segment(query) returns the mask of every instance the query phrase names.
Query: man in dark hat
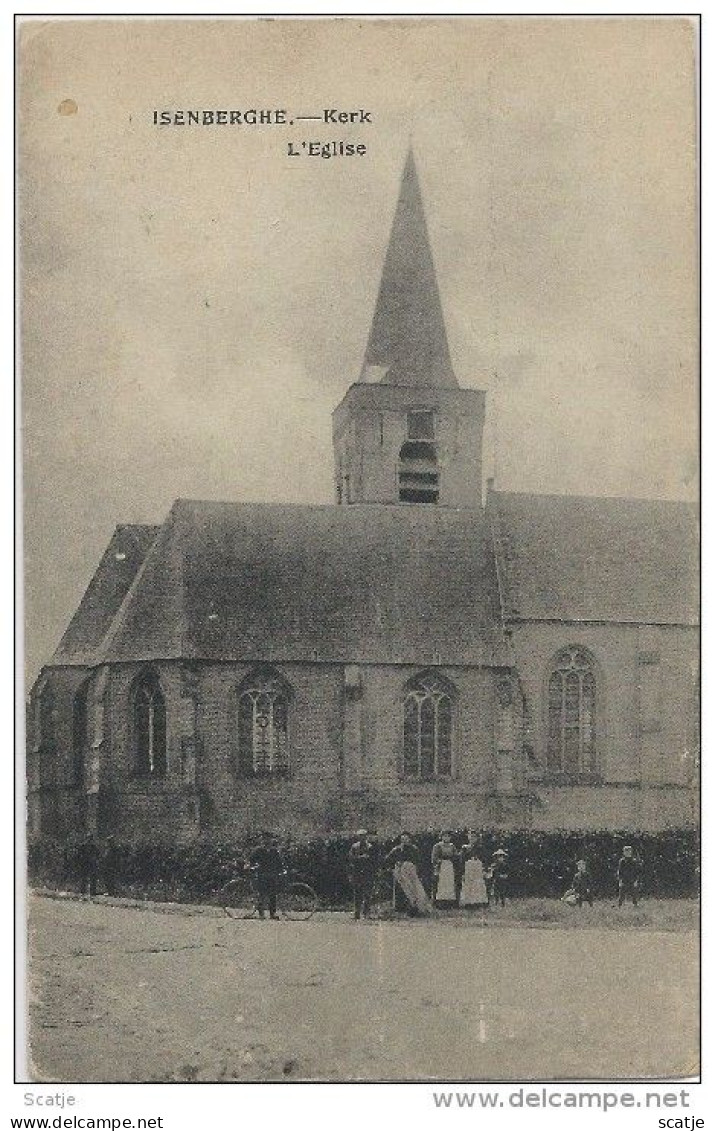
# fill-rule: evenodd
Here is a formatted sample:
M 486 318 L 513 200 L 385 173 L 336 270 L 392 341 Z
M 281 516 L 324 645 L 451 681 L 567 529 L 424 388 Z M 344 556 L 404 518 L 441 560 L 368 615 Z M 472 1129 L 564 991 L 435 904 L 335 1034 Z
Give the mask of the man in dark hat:
M 277 906 L 277 894 L 280 877 L 285 870 L 284 863 L 275 838 L 270 832 L 264 831 L 261 835 L 261 843 L 253 851 L 249 859 L 249 863 L 256 900 L 256 908 L 261 919 L 265 918 L 266 905 L 271 919 L 278 919 Z
M 640 886 L 641 864 L 634 854 L 632 845 L 625 845 L 617 867 L 618 893 L 618 907 L 622 906 L 626 898 L 630 898 L 634 906 L 637 906 Z
M 369 914 L 373 890 L 379 865 L 378 856 L 375 844 L 376 834 L 370 834 L 367 829 L 361 829 L 356 833 L 357 838 L 350 848 L 348 855 L 348 876 L 353 888 L 354 900 L 354 919 L 367 918 Z

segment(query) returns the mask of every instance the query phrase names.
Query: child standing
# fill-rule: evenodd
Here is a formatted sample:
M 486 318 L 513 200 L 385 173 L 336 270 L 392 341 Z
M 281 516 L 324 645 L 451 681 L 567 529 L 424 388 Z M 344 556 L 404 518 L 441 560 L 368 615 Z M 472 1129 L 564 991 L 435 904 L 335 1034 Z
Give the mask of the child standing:
M 583 906 L 584 901 L 588 902 L 589 906 L 593 906 L 593 893 L 591 876 L 586 861 L 582 859 L 577 861 L 576 870 L 572 885 L 573 890 L 576 896 L 576 902 L 579 907 Z
M 504 907 L 509 879 L 509 868 L 506 850 L 500 848 L 494 852 L 490 869 L 491 882 L 490 889 L 490 903 Z

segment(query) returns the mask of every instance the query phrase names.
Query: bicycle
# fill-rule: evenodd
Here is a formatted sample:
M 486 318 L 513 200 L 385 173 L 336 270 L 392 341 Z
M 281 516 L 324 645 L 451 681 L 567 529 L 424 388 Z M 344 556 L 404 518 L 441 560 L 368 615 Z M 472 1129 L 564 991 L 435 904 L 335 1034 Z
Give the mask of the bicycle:
M 305 921 L 311 918 L 318 908 L 319 900 L 313 888 L 301 879 L 290 873 L 282 873 L 279 879 L 277 902 L 277 909 L 280 916 L 292 921 Z M 249 869 L 230 880 L 217 894 L 217 901 L 227 916 L 233 919 L 250 919 L 258 916 L 258 894 Z

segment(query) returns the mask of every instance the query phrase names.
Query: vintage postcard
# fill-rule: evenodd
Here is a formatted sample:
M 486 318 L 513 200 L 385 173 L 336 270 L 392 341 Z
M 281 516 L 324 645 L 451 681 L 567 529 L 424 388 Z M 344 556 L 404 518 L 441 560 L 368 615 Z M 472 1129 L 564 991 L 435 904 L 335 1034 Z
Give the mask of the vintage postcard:
M 694 1079 L 699 1073 L 699 840 L 697 20 L 693 18 L 43 18 L 18 20 L 18 169 L 25 584 L 28 1079 L 36 1082 L 521 1081 Z

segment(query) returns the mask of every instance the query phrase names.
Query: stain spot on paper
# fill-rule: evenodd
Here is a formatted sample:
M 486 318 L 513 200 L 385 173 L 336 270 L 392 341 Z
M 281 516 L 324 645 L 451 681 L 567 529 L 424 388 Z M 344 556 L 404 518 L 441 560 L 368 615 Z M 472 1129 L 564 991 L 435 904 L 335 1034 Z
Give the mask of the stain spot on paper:
M 60 102 L 57 108 L 58 113 L 63 116 L 72 116 L 78 112 L 78 105 L 74 99 L 68 98 Z

